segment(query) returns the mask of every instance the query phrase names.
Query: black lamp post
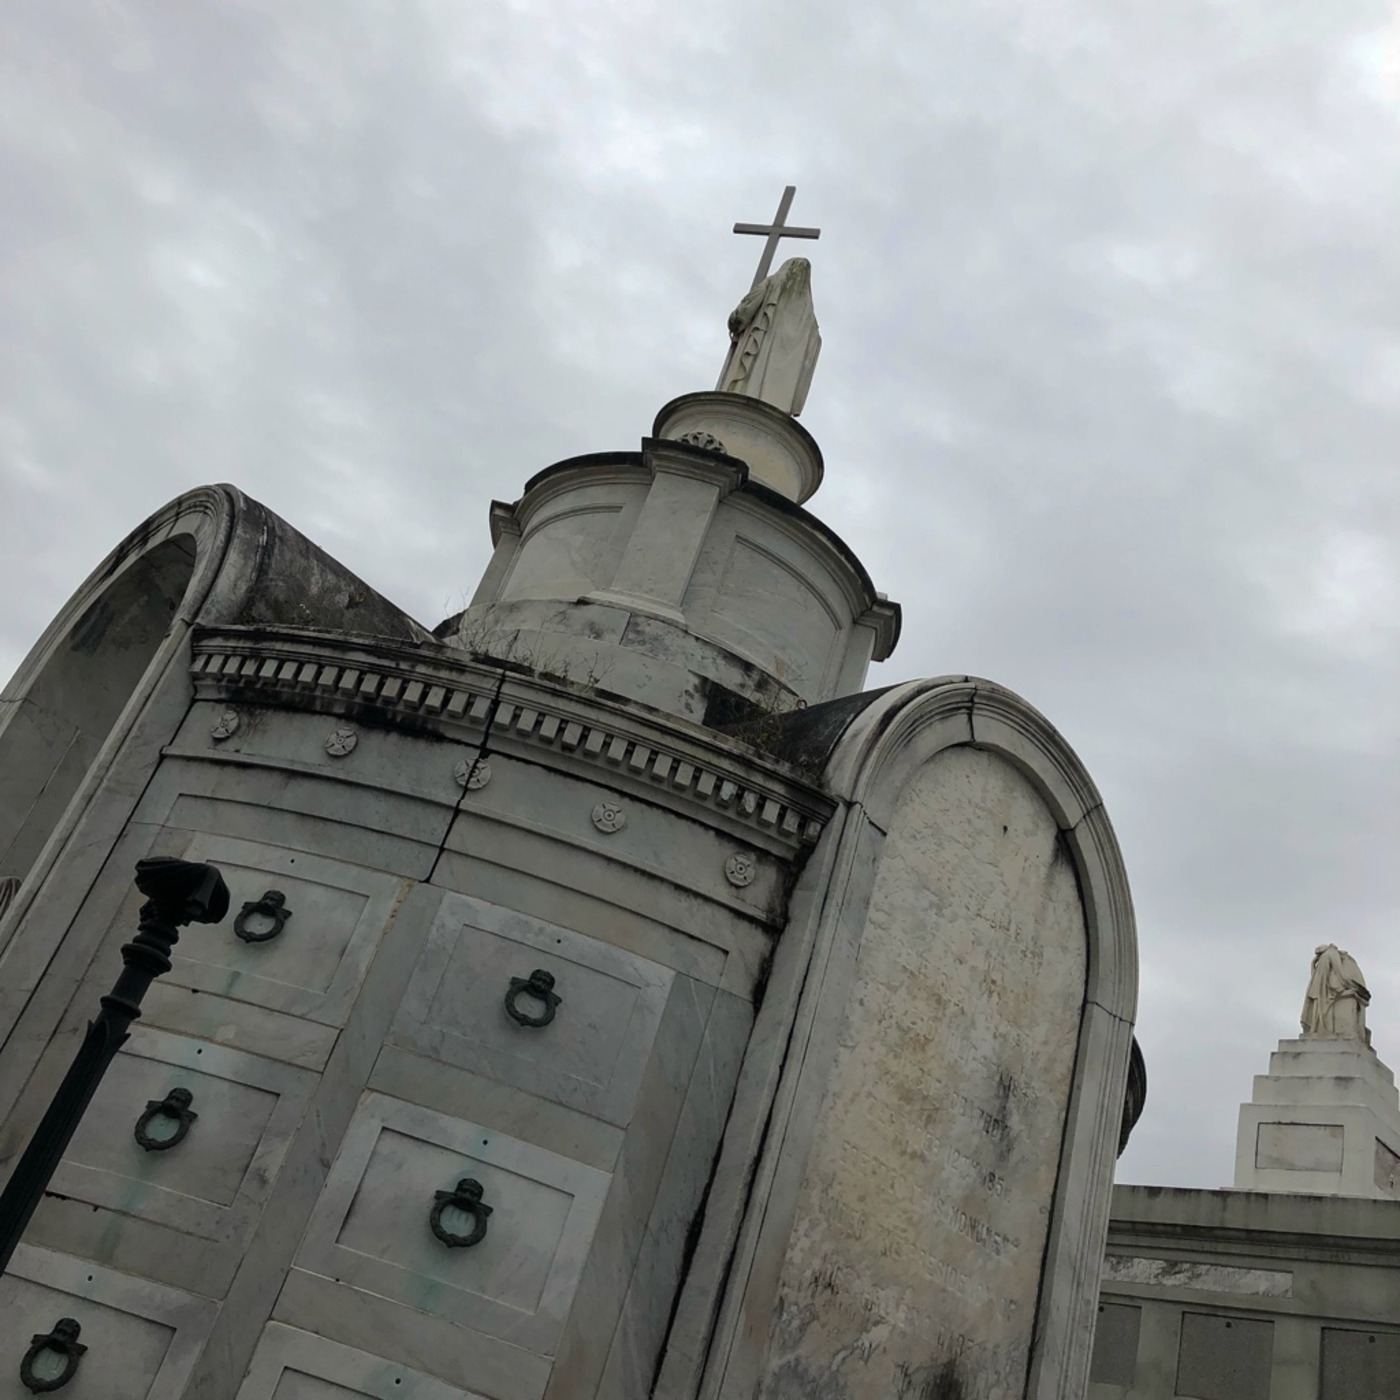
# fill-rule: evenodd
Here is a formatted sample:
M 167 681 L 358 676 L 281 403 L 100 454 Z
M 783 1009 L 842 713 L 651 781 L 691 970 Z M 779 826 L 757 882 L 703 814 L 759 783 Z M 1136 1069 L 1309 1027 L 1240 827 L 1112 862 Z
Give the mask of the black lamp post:
M 102 998 L 97 1018 L 89 1022 L 84 1041 L 0 1198 L 0 1274 L 5 1268 L 112 1059 L 128 1036 L 128 1026 L 139 1017 L 142 1000 L 153 979 L 171 970 L 170 951 L 178 939 L 178 927 L 192 923 L 217 923 L 228 913 L 229 892 L 220 871 L 210 865 L 169 858 L 151 858 L 137 862 L 135 884 L 148 901 L 141 908 L 137 936 L 121 948 L 124 967 L 111 992 Z

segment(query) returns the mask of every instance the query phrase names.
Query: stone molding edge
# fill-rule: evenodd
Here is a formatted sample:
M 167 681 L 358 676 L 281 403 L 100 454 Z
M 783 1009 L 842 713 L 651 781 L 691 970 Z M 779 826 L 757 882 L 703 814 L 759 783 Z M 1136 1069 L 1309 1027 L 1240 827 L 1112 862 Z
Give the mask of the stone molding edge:
M 856 626 L 869 626 L 875 634 L 871 660 L 877 662 L 887 660 L 897 645 L 902 629 L 902 607 L 882 595 L 877 595 L 877 602 L 856 620 Z
M 191 538 L 194 565 L 191 577 L 175 610 L 171 625 L 192 622 L 212 589 L 234 530 L 236 507 L 229 488 L 215 485 L 196 488 L 165 504 L 115 546 L 66 601 L 0 693 L 5 700 L 21 699 L 46 661 L 89 609 L 131 566 L 162 545 L 183 535 Z
M 354 638 L 352 658 L 335 639 L 270 633 L 262 628 L 244 635 L 228 628 L 196 635 L 190 667 L 197 697 L 235 703 L 276 703 L 334 715 L 337 705 L 424 719 L 442 726 L 483 730 L 490 719 L 490 736 L 550 749 L 656 785 L 684 800 L 719 811 L 796 849 L 815 844 L 830 816 L 829 803 L 795 800 L 782 781 L 760 786 L 744 775 L 745 764 L 706 760 L 662 733 L 610 714 L 604 724 L 579 712 L 584 707 L 518 694 L 498 694 L 500 670 L 476 664 L 471 679 L 442 665 L 416 667 L 391 654 L 373 655 L 371 639 Z M 515 689 L 538 682 L 506 672 Z
M 1242 1246 L 1255 1253 L 1281 1260 L 1333 1263 L 1340 1252 L 1394 1259 L 1397 1246 L 1393 1216 L 1388 1213 L 1395 1201 L 1387 1198 L 1306 1196 L 1310 1204 L 1330 1199 L 1378 1206 L 1376 1225 L 1391 1225 L 1391 1234 L 1366 1234 L 1354 1228 L 1349 1232 L 1335 1231 L 1328 1219 L 1316 1220 L 1296 1230 L 1276 1227 L 1205 1226 L 1194 1220 L 1147 1220 L 1123 1217 L 1116 1201 L 1110 1225 L 1107 1253 L 1141 1255 L 1181 1262 L 1174 1251 L 1194 1249 L 1208 1228 L 1211 1243 Z M 1282 1193 L 1227 1191 L 1199 1193 L 1203 1195 L 1273 1195 Z
M 55 823 L 43 849 L 0 916 L 0 953 L 4 953 L 44 886 L 63 846 L 77 829 L 133 732 L 143 721 L 165 678 L 178 671 L 178 657 L 197 615 L 215 591 L 234 536 L 242 498 L 232 486 L 212 485 L 193 489 L 167 503 L 122 539 L 65 602 L 0 692 L 0 746 L 9 721 L 21 712 L 30 689 L 79 621 L 132 566 L 159 547 L 181 537 L 189 538 L 194 558 L 190 579 L 174 612 L 165 640 L 159 645 L 62 814 Z M 13 1022 L 0 1022 L 0 1048 L 5 1045 Z
M 669 439 L 645 438 L 642 444 L 643 464 L 653 478 L 663 474 L 690 478 L 717 487 L 721 501 L 747 483 L 749 475 L 747 464 L 726 454 Z
M 1087 1000 L 1130 1024 L 1136 1018 L 1138 979 L 1135 919 L 1123 858 L 1098 790 L 1076 754 L 1050 722 L 1016 694 L 992 682 L 968 676 L 947 676 L 896 686 L 864 710 L 846 731 L 828 763 L 827 788 L 836 796 L 858 802 L 878 828 L 886 831 L 906 766 L 955 741 L 994 751 L 1018 768 L 1043 795 L 1071 849 L 1080 880 L 1090 941 Z M 949 740 L 942 732 L 950 726 L 964 737 Z M 1096 940 L 1100 930 L 1113 936 Z

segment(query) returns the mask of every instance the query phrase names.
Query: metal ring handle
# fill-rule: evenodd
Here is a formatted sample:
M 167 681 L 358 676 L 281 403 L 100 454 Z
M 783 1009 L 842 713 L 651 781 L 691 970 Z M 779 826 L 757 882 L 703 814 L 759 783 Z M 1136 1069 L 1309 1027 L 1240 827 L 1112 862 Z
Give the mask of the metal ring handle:
M 430 1213 L 429 1224 L 434 1236 L 450 1247 L 468 1247 L 478 1244 L 487 1234 L 487 1220 L 494 1210 L 482 1200 L 483 1188 L 479 1182 L 470 1178 L 460 1179 L 453 1191 L 439 1191 L 435 1193 L 435 1203 Z M 473 1217 L 473 1226 L 470 1233 L 463 1235 L 450 1230 L 442 1222 L 443 1213 L 450 1207 L 462 1210 Z
M 183 1087 L 176 1087 L 169 1092 L 164 1100 L 148 1101 L 145 1111 L 139 1116 L 134 1129 L 135 1140 L 145 1151 L 163 1151 L 174 1147 L 186 1137 L 192 1124 L 199 1115 L 190 1108 L 193 1097 L 191 1091 Z M 154 1121 L 161 1117 L 177 1120 L 176 1131 L 170 1136 L 154 1137 L 147 1131 Z
M 281 933 L 292 913 L 286 906 L 286 896 L 279 890 L 267 890 L 259 900 L 245 902 L 234 921 L 234 932 L 242 940 L 249 943 L 262 943 L 274 939 Z M 250 928 L 249 923 L 252 918 L 271 919 L 271 927 L 260 931 Z
M 77 1321 L 71 1318 L 60 1318 L 48 1335 L 35 1335 L 20 1364 L 20 1380 L 31 1392 L 40 1393 L 58 1390 L 72 1380 L 77 1371 L 79 1362 L 87 1347 L 77 1341 L 81 1328 Z M 41 1376 L 36 1373 L 36 1364 L 46 1351 L 63 1357 L 63 1369 L 55 1376 Z
M 562 998 L 554 992 L 555 979 L 549 972 L 536 968 L 527 979 L 512 977 L 504 1001 L 505 1008 L 510 1017 L 521 1026 L 536 1028 L 546 1026 L 553 1021 L 557 1007 L 561 1004 Z M 519 997 L 527 995 L 543 1003 L 544 1009 L 539 1015 L 532 1015 L 519 1008 Z

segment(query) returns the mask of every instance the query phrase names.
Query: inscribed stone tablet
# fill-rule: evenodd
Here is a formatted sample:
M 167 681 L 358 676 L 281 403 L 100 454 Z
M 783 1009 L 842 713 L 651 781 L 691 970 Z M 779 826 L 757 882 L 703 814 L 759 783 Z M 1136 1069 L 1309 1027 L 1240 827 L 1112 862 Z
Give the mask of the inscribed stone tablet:
M 943 751 L 910 779 L 898 801 L 879 867 L 832 1071 L 798 1205 L 771 1338 L 765 1398 L 867 1400 L 926 1393 L 1003 1400 L 1023 1394 L 1085 987 L 1086 937 L 1076 878 L 1052 815 L 1020 772 L 989 752 L 959 747 Z
M 1338 1172 L 1342 1167 L 1344 1139 L 1343 1129 L 1340 1125 L 1285 1123 L 1259 1123 L 1256 1140 L 1256 1167 L 1263 1169 Z

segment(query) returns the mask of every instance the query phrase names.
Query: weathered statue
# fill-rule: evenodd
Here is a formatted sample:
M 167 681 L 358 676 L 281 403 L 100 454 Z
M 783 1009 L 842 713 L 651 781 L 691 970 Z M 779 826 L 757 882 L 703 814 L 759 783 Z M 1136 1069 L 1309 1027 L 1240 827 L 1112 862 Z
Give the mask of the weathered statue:
M 718 390 L 756 397 L 796 417 L 803 407 L 822 342 L 812 303 L 809 261 L 795 257 L 784 262 L 778 270 L 751 289 L 728 319 L 731 347 L 717 386 Z
M 1301 1022 L 1304 1036 L 1348 1037 L 1370 1045 L 1370 1036 L 1365 1024 L 1365 1008 L 1371 998 L 1358 965 L 1349 953 L 1330 943 L 1316 947 Z

